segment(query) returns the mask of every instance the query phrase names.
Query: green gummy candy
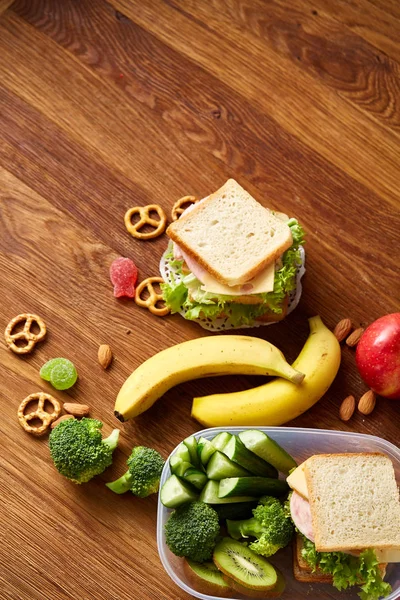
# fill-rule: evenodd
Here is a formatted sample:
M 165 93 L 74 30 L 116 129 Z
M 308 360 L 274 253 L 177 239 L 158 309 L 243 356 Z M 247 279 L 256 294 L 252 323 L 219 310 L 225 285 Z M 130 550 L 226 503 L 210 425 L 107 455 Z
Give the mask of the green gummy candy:
M 59 359 L 52 359 L 45 363 L 40 370 L 40 377 L 46 381 L 50 381 L 51 377 L 51 372 L 53 368 L 54 364 L 54 361 L 56 361 Z
M 73 363 L 67 359 L 63 358 L 56 358 L 50 360 L 43 365 L 40 371 L 40 375 L 44 380 L 49 381 L 56 390 L 64 390 L 68 389 L 74 385 L 78 377 L 77 372 Z

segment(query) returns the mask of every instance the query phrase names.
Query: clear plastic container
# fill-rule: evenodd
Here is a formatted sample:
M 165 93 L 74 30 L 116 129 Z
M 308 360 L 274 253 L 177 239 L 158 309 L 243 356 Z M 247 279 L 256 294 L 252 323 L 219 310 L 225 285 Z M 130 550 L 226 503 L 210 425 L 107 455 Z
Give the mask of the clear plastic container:
M 284 448 L 300 463 L 311 455 L 320 453 L 351 452 L 380 452 L 386 454 L 392 460 L 396 474 L 396 480 L 400 485 L 400 449 L 381 438 L 363 434 L 335 431 L 285 427 L 259 427 L 258 429 L 265 432 L 280 444 Z M 288 547 L 269 559 L 284 575 L 286 582 L 286 588 L 280 599 L 285 600 L 296 600 L 308 598 L 315 600 L 359 600 L 358 592 L 359 588 L 355 586 L 346 591 L 339 592 L 332 585 L 300 583 L 295 580 L 292 573 L 292 549 Z M 219 596 L 214 596 L 203 593 L 189 581 L 183 569 L 183 559 L 174 556 L 165 544 L 164 527 L 171 511 L 163 506 L 158 499 L 157 541 L 159 553 L 163 566 L 173 581 L 182 589 L 193 596 L 205 600 L 224 600 Z M 392 585 L 392 593 L 384 600 L 398 600 L 400 596 L 400 563 L 388 564 L 385 580 Z M 197 439 L 201 436 L 210 439 L 220 432 L 225 431 L 236 434 L 246 429 L 256 429 L 252 427 L 234 427 L 232 428 L 212 428 L 200 431 L 194 434 Z M 161 486 L 170 474 L 169 461 L 167 461 L 161 477 Z M 251 597 L 241 595 L 233 591 L 230 598 L 238 600 L 246 599 Z

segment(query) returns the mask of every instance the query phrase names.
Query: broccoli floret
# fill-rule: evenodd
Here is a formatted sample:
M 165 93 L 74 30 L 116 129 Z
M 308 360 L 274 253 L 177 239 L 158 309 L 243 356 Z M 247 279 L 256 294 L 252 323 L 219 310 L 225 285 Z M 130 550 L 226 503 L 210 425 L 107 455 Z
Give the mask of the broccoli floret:
M 112 453 L 117 446 L 119 435 L 119 430 L 115 429 L 108 438 L 103 439 L 100 431 L 103 426 L 101 421 L 89 418 L 84 418 L 80 420 L 74 419 L 64 420 L 54 428 L 50 435 L 49 440 L 50 453 L 56 468 L 61 474 L 75 483 L 79 484 L 87 482 L 95 476 L 102 473 L 112 462 Z
M 165 462 L 161 455 L 154 449 L 143 446 L 138 446 L 133 448 L 130 456 L 127 461 L 128 467 L 128 471 L 121 477 L 115 481 L 106 484 L 109 489 L 118 494 L 122 494 L 130 490 L 135 495 L 142 498 L 158 492 L 161 474 Z
M 227 520 L 227 526 L 229 535 L 235 539 L 239 539 L 243 537 L 253 537 L 257 539 L 249 544 L 249 548 L 258 554 L 268 557 L 274 554 L 289 543 L 293 534 L 293 526 L 283 506 L 278 499 L 271 497 L 265 496 L 260 499 L 258 506 L 253 511 L 253 517 L 247 520 L 235 521 L 231 520 Z
M 215 510 L 208 505 L 200 501 L 194 501 L 181 506 L 174 511 L 165 526 L 165 531 L 166 543 L 169 548 L 175 555 L 188 558 L 196 562 L 203 562 L 210 559 L 212 555 L 220 529 L 218 516 Z

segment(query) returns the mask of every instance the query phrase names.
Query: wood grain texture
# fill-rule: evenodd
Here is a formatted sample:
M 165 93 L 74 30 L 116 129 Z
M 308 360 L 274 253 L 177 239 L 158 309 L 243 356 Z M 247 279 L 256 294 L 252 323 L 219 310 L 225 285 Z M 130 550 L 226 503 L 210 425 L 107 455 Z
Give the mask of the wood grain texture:
M 128 236 L 122 216 L 130 206 L 160 203 L 168 214 L 175 200 L 185 194 L 205 195 L 233 176 L 263 204 L 298 217 L 307 231 L 307 271 L 301 305 L 280 325 L 256 330 L 256 334 L 278 345 L 292 361 L 307 338 L 307 317 L 319 313 L 330 328 L 344 316 L 363 326 L 383 314 L 399 310 L 400 150 L 400 11 L 396 0 L 294 0 L 289 5 L 281 0 L 210 0 L 206 2 L 147 0 L 21 0 L 0 2 L 0 319 L 4 327 L 18 312 L 37 312 L 46 322 L 49 336 L 31 355 L 20 357 L 8 352 L 0 339 L 1 402 L 4 411 L 0 426 L 0 526 L 4 533 L 0 551 L 0 598 L 6 600 L 188 599 L 188 595 L 173 584 L 161 566 L 156 547 L 156 498 L 114 497 L 103 485 L 123 472 L 127 455 L 135 443 L 154 446 L 166 457 L 180 440 L 201 428 L 189 415 L 192 396 L 247 388 L 262 382 L 262 378 L 228 377 L 189 382 L 173 390 L 133 422 L 121 426 L 121 445 L 108 472 L 81 488 L 59 477 L 50 462 L 46 441 L 29 437 L 19 426 L 15 414 L 20 401 L 35 390 L 50 391 L 61 400 L 89 403 L 92 416 L 103 419 L 105 435 L 117 424 L 113 416 L 114 399 L 123 381 L 139 364 L 159 350 L 207 333 L 177 316 L 158 319 L 127 300 L 114 300 L 108 276 L 109 265 L 118 255 L 133 257 L 143 278 L 156 274 L 166 237 L 143 243 Z M 379 397 L 375 411 L 368 418 L 357 413 L 346 424 L 338 419 L 340 402 L 350 393 L 359 398 L 366 390 L 355 369 L 354 350 L 344 347 L 341 371 L 324 399 L 291 425 L 373 433 L 397 444 L 400 423 L 399 406 Z M 77 385 L 69 392 L 56 392 L 38 376 L 42 363 L 55 356 L 66 356 L 75 362 L 80 376 Z M 100 343 L 111 345 L 116 360 L 105 373 L 96 360 Z M 295 589 L 296 600 L 309 597 L 309 587 Z

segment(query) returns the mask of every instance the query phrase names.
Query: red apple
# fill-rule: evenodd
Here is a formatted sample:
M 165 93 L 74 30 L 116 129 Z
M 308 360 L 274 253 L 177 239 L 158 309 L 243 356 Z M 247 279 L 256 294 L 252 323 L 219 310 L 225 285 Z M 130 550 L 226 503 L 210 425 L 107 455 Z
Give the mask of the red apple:
M 360 375 L 367 385 L 379 395 L 393 399 L 400 399 L 400 313 L 392 313 L 379 318 L 367 327 L 358 343 L 356 351 L 356 362 Z

